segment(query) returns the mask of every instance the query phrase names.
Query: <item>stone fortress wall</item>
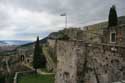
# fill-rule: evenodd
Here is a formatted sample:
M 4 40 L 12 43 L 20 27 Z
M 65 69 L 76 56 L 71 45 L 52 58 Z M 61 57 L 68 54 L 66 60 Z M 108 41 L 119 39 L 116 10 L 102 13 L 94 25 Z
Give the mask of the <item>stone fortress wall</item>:
M 56 83 L 111 83 L 113 82 L 125 80 L 125 57 L 124 55 L 125 47 L 120 46 L 116 45 L 106 44 L 100 43 L 102 44 L 92 43 L 88 43 L 81 41 L 70 40 L 68 41 L 62 41 L 58 40 L 57 43 L 56 51 L 57 59 L 57 68 L 56 79 Z

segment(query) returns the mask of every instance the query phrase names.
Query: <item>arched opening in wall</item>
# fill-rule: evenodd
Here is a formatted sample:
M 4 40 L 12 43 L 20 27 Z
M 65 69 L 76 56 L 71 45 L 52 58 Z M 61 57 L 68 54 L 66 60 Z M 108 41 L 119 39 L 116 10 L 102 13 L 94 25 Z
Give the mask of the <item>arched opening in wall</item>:
M 21 55 L 21 61 L 24 61 L 25 59 L 24 55 Z

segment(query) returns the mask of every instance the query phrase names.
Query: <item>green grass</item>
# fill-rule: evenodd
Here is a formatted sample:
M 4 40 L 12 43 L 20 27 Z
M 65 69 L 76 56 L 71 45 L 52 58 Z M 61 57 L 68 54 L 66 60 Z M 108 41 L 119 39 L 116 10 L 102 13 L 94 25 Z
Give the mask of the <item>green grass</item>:
M 24 76 L 20 78 L 18 83 L 54 83 L 54 77 L 55 79 L 54 75 L 41 75 L 37 74 L 34 74 L 30 75 Z
M 47 68 L 41 68 L 41 71 L 44 72 L 48 73 L 52 73 L 52 71 L 48 71 Z

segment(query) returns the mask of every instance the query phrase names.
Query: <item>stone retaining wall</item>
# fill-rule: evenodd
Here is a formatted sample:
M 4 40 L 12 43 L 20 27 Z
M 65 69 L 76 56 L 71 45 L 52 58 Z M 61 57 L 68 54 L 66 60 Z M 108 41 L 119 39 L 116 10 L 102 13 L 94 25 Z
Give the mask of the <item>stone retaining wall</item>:
M 110 83 L 118 81 L 125 80 L 125 58 L 124 56 L 125 52 L 125 48 L 124 46 L 120 46 L 107 44 L 98 44 L 86 43 L 82 41 L 74 41 L 68 40 L 70 41 L 57 41 L 57 47 L 56 51 L 58 63 L 57 64 L 57 70 L 56 79 L 56 83 Z

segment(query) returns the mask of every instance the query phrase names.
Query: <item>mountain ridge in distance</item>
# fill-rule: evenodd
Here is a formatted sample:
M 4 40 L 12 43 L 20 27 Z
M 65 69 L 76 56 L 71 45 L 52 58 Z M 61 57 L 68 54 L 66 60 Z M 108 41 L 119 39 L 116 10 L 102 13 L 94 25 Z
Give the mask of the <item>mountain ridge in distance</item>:
M 33 41 L 25 40 L 0 40 L 0 46 L 15 45 L 21 45 L 26 44 L 31 42 Z

